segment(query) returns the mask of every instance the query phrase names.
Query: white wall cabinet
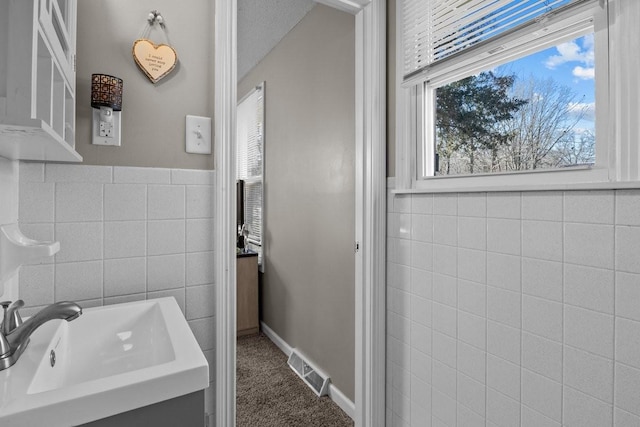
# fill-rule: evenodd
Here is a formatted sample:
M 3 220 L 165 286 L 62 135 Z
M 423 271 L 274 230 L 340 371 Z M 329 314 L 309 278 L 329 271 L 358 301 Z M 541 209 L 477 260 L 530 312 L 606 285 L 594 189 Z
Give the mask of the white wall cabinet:
M 0 5 L 0 155 L 11 159 L 72 162 L 82 161 L 82 157 L 75 151 L 75 90 L 76 10 L 77 0 L 1 0 Z

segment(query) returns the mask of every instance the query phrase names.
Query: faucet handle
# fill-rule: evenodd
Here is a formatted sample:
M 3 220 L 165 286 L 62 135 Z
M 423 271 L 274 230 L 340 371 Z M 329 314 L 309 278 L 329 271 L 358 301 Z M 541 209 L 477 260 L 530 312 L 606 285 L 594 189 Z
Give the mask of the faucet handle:
M 0 329 L 0 359 L 6 357 L 10 352 L 10 346 L 5 336 L 4 331 L 4 322 L 3 322 Z M 5 316 L 7 312 L 7 308 L 11 305 L 11 301 L 4 301 L 0 302 L 0 306 L 2 306 Z
M 9 301 L 0 302 L 0 306 L 2 306 L 4 311 L 2 326 L 2 331 L 5 336 L 12 332 L 14 329 L 22 324 L 22 320 L 18 310 L 24 306 L 24 301 L 20 299 L 12 303 Z M 0 342 L 0 348 L 2 345 Z
M 7 316 L 7 310 L 10 305 L 11 305 L 11 301 L 2 301 L 1 303 L 0 301 L 0 306 L 2 306 L 3 310 L 3 315 L 2 317 L 3 321 L 1 325 L 0 324 L 0 329 L 2 333 L 3 336 L 7 334 L 6 330 L 7 322 L 6 324 Z M 0 342 L 0 351 L 4 350 L 1 347 L 3 347 L 2 344 L 1 339 Z
M 0 306 L 2 306 L 2 312 L 3 310 L 2 319 L 2 324 L 0 328 L 4 333 L 4 321 L 7 316 L 7 307 L 8 309 L 11 304 L 11 301 L 2 301 L 1 303 L 0 301 Z
M 8 341 L 3 333 L 0 333 L 0 359 L 2 359 L 10 355 L 11 351 L 10 345 Z
M 9 324 L 11 331 L 12 331 L 23 323 L 21 316 L 18 310 L 26 305 L 23 300 L 19 299 L 12 304 L 9 308 L 10 319 Z

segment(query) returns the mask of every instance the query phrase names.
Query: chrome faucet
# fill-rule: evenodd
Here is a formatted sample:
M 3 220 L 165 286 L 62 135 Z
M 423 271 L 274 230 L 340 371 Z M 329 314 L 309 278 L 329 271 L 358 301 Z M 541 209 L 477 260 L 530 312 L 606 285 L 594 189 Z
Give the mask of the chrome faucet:
M 17 300 L 12 305 L 10 301 L 0 303 L 4 310 L 3 322 L 0 328 L 0 371 L 8 368 L 15 363 L 28 345 L 31 334 L 42 325 L 50 320 L 59 319 L 70 321 L 74 320 L 82 314 L 82 308 L 73 302 L 60 302 L 49 305 L 27 320 L 22 322 L 18 309 L 24 306 L 23 300 Z

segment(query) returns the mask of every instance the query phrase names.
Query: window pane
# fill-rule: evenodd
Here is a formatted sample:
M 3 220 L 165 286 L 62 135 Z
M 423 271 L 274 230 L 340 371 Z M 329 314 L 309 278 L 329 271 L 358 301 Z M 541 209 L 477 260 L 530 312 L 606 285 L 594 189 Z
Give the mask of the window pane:
M 238 179 L 245 179 L 262 175 L 263 159 L 263 98 L 262 91 L 256 90 L 242 102 L 238 104 L 237 117 L 237 132 L 236 159 L 237 170 L 236 174 Z
M 264 195 L 263 189 L 264 155 L 264 81 L 238 103 L 237 114 L 237 126 L 236 161 L 237 169 L 236 178 L 244 180 L 244 225 L 248 234 L 245 244 L 251 249 L 258 253 L 260 269 L 264 273 L 263 253 L 262 249 L 263 243 L 262 233 L 263 221 L 263 212 L 262 208 Z
M 592 165 L 595 161 L 595 97 L 594 34 L 588 34 L 497 67 L 436 88 L 436 121 L 435 125 L 436 175 L 449 175 L 506 172 L 558 168 L 580 165 Z
M 245 182 L 245 223 L 248 228 L 249 234 L 248 238 L 253 243 L 260 245 L 262 242 L 262 199 L 263 195 L 262 180 L 251 182 Z

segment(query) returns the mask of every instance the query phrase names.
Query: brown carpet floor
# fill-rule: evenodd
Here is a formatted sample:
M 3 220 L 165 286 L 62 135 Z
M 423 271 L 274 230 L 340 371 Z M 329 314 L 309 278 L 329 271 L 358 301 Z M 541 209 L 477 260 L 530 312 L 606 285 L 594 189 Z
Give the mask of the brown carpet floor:
M 319 399 L 313 392 L 288 366 L 286 356 L 263 333 L 255 336 L 238 338 L 237 345 L 237 427 L 329 427 L 354 426 L 353 421 L 332 401 L 326 396 Z

